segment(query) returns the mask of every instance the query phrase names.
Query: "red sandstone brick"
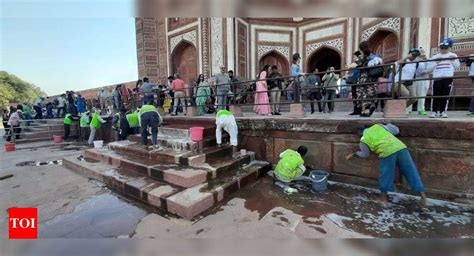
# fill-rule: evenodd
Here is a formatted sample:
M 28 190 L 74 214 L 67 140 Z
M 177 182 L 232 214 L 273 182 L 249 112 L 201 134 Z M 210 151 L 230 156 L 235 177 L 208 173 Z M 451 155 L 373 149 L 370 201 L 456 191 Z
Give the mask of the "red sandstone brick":
M 207 171 L 202 170 L 198 170 L 192 169 L 176 171 L 171 169 L 172 170 L 164 170 L 164 181 L 182 187 L 189 188 L 197 185 L 202 183 L 206 181 L 207 173 Z
M 242 116 L 242 108 L 239 106 L 235 105 L 231 105 L 230 107 L 229 105 L 229 110 L 235 115 L 233 116 L 240 117 Z
M 406 100 L 387 100 L 384 109 L 384 117 L 388 118 L 401 117 L 407 117 L 405 112 L 406 108 Z
M 158 187 L 148 192 L 148 203 L 153 206 L 160 208 L 164 205 L 162 205 L 162 200 L 164 200 L 171 195 L 175 194 L 178 190 L 168 185 L 165 185 Z
M 290 116 L 295 117 L 304 117 L 305 115 L 303 104 L 299 103 L 292 103 L 294 104 L 290 104 Z

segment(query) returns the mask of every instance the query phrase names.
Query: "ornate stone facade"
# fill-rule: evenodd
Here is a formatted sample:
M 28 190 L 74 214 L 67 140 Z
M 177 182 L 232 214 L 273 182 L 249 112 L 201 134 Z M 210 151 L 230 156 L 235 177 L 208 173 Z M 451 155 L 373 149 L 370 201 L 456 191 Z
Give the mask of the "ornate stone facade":
M 184 40 L 197 49 L 188 49 L 189 52 L 195 52 L 198 65 L 197 71 L 209 76 L 219 72 L 219 66 L 226 65 L 230 68 L 234 68 L 238 76 L 247 79 L 254 77 L 263 64 L 275 64 L 282 69 L 291 66 L 291 56 L 298 51 L 302 57 L 301 65 L 304 71 L 315 67 L 326 58 L 337 58 L 338 66 L 343 68 L 351 62 L 352 55 L 361 41 L 368 39 L 373 51 L 384 54 L 384 60 L 391 61 L 398 59 L 412 47 L 417 47 L 420 42 L 429 51 L 428 55 L 434 54 L 440 39 L 449 36 L 455 39 L 456 43 L 453 49 L 458 55 L 467 55 L 474 52 L 474 18 L 402 18 L 398 17 L 386 18 L 352 18 L 306 19 L 236 18 L 211 17 L 207 18 L 141 18 L 136 19 L 137 53 L 139 76 L 150 76 L 164 82 L 167 75 L 171 74 L 175 66 L 182 66 L 186 63 L 172 63 L 183 58 L 174 59 L 171 55 Z M 272 51 L 281 57 L 272 55 Z

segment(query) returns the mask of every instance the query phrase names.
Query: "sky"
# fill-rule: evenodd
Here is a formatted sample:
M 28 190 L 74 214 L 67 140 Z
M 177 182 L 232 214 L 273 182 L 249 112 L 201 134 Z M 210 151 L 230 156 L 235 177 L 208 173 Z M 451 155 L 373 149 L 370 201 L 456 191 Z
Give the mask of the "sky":
M 32 83 L 39 87 L 49 95 L 59 94 L 67 90 L 80 90 L 135 80 L 138 79 L 135 28 L 135 21 L 133 17 L 133 6 L 128 4 L 126 0 L 113 1 L 116 5 L 107 0 L 97 0 L 93 3 L 88 1 L 74 2 L 67 0 L 60 1 L 52 0 L 34 0 L 30 1 L 22 0 L 0 0 L 0 70 L 13 74 L 28 82 Z

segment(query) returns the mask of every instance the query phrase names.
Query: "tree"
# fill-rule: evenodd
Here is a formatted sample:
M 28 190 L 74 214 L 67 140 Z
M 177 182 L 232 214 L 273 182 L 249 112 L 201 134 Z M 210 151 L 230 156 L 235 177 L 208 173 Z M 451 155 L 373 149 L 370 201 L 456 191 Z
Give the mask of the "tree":
M 30 103 L 37 97 L 46 95 L 40 88 L 34 85 L 22 80 L 16 76 L 4 71 L 0 71 L 0 108 L 6 108 L 12 104 L 25 103 L 25 102 Z

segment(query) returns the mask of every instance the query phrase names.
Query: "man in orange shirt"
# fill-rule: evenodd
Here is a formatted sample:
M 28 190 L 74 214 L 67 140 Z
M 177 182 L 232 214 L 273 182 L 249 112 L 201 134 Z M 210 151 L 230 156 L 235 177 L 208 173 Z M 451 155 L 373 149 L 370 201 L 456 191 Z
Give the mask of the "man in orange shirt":
M 175 78 L 171 84 L 171 88 L 174 92 L 174 112 L 173 116 L 176 116 L 178 112 L 178 106 L 181 101 L 183 108 L 184 109 L 185 101 L 185 94 L 184 89 L 185 91 L 185 86 L 184 82 L 181 78 L 180 80 L 179 74 L 175 74 L 174 77 Z

